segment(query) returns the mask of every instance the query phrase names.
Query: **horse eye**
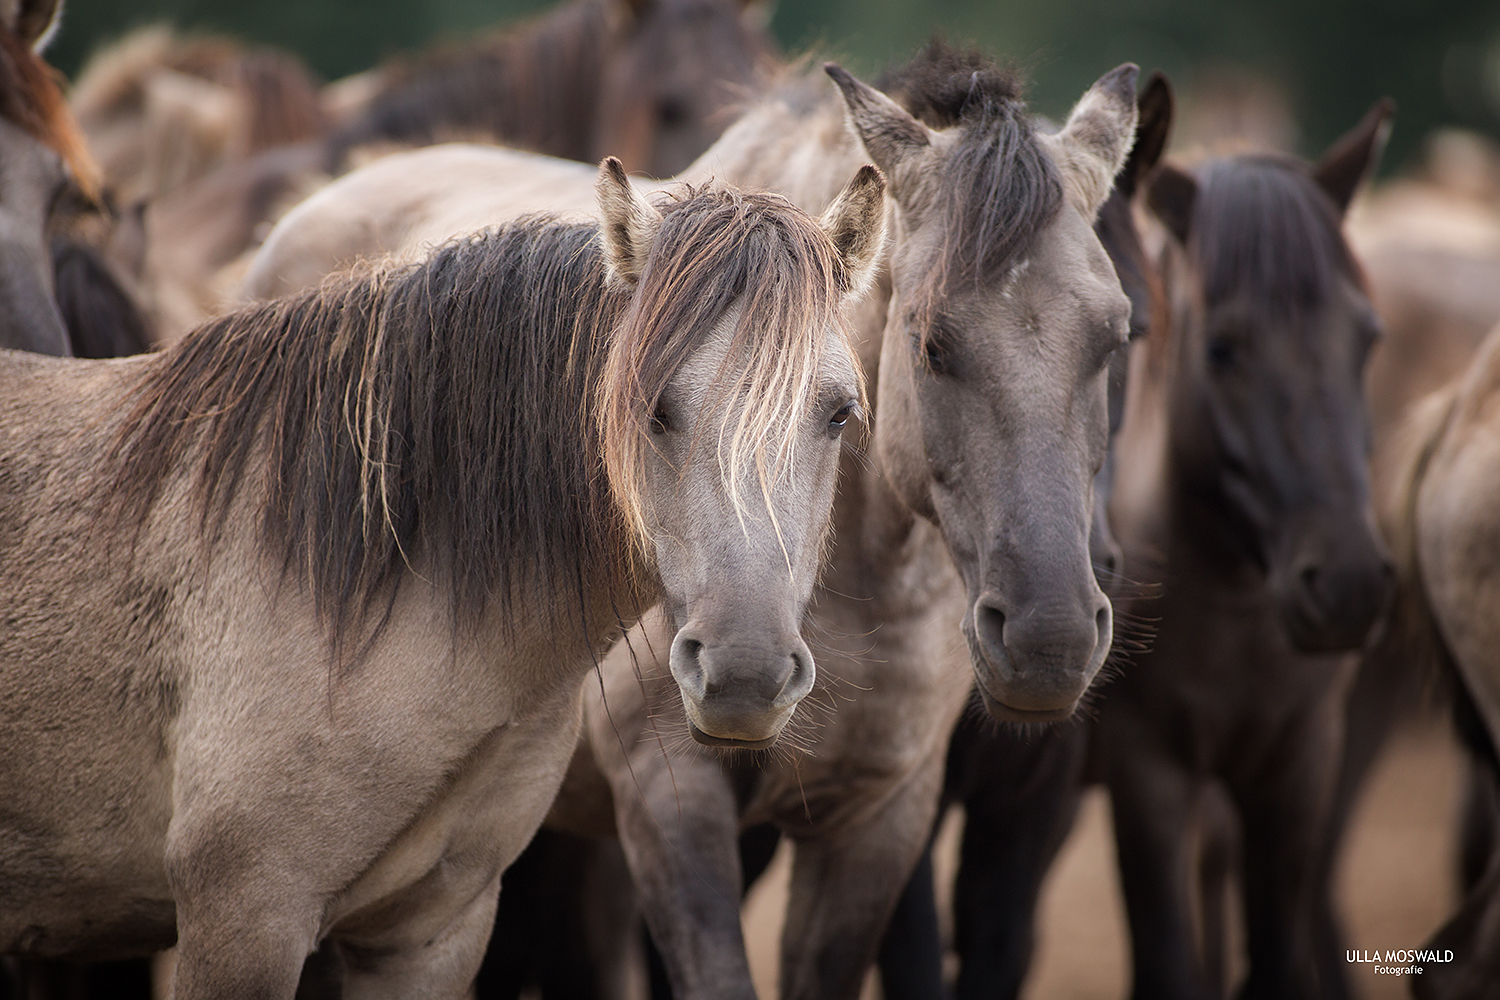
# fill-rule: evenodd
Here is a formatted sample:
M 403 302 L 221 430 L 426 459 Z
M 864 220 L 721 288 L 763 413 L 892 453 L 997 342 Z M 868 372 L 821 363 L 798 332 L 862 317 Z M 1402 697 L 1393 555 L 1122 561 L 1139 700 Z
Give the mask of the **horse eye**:
M 663 125 L 670 127 L 679 125 L 685 122 L 689 116 L 685 103 L 678 99 L 669 97 L 660 100 L 657 109 L 658 120 Z
M 836 433 L 843 430 L 857 405 L 855 400 L 849 400 L 836 410 L 831 417 L 829 423 L 829 430 Z
M 658 406 L 650 419 L 649 424 L 651 432 L 656 435 L 660 435 L 664 434 L 671 429 L 671 422 L 663 407 Z
M 1226 370 L 1233 367 L 1237 359 L 1237 351 L 1233 342 L 1226 337 L 1215 337 L 1210 340 L 1207 346 L 1207 354 L 1210 365 L 1219 370 Z

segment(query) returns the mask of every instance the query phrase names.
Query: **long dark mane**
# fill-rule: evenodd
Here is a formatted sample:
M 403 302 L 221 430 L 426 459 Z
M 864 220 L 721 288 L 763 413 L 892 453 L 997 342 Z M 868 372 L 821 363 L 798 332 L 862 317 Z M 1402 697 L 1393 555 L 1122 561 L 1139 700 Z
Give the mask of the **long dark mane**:
M 307 581 L 320 610 L 337 631 L 393 598 L 403 576 L 418 562 L 448 584 L 456 617 L 472 622 L 494 602 L 506 611 L 521 593 L 549 595 L 555 610 L 571 596 L 565 581 L 602 580 L 613 594 L 631 584 L 632 497 L 620 495 L 638 475 L 608 467 L 611 456 L 636 456 L 657 394 L 732 302 L 745 304 L 735 341 L 742 369 L 766 373 L 800 357 L 791 374 L 805 381 L 809 332 L 836 320 L 841 274 L 832 245 L 812 221 L 776 197 L 698 190 L 664 205 L 664 220 L 643 275 L 632 294 L 608 281 L 595 226 L 530 219 L 445 245 L 419 266 L 333 278 L 320 289 L 218 319 L 184 338 L 140 382 L 118 437 L 113 495 L 140 524 L 171 477 L 188 470 L 206 534 L 223 521 L 244 482 L 264 484 L 262 536 L 289 572 Z M 782 406 L 802 405 L 793 378 Z
M 935 130 L 959 129 L 959 137 L 935 182 L 939 208 L 946 218 L 948 238 L 929 293 L 935 297 L 956 282 L 987 284 L 1001 277 L 1027 250 L 1038 233 L 1050 222 L 1062 204 L 1062 185 L 1056 166 L 1038 141 L 1023 99 L 1023 81 L 1015 70 L 996 64 L 975 48 L 960 49 L 939 38 L 933 40 L 909 62 L 888 72 L 877 84 L 922 122 Z
M 379 140 L 424 144 L 469 133 L 481 133 L 520 147 L 582 161 L 593 155 L 592 138 L 604 64 L 619 20 L 609 0 L 571 0 L 535 21 L 474 43 L 446 47 L 392 68 L 393 78 L 358 119 L 338 131 L 329 142 L 329 158 L 337 165 L 353 146 Z
M 1330 198 L 1317 186 L 1304 165 L 1284 156 L 1248 155 L 1210 162 L 1200 173 L 1199 194 L 1194 206 L 1189 246 L 1198 263 L 1206 302 L 1211 305 L 1241 294 L 1247 307 L 1264 311 L 1267 319 L 1278 322 L 1294 312 L 1316 310 L 1342 275 L 1363 286 L 1363 277 L 1342 234 L 1341 219 Z

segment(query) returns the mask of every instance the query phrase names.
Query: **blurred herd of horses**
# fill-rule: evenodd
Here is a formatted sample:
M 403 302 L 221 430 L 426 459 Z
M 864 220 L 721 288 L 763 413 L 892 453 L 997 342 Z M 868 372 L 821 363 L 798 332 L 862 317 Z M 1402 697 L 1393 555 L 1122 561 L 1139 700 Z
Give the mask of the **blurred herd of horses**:
M 293 55 L 147 28 L 98 53 L 66 93 L 42 57 L 60 0 L 16 0 L 0 6 L 0 396 L 0 957 L 0 997 L 34 1000 L 153 996 L 310 997 L 754 998 L 740 903 L 784 837 L 795 845 L 779 977 L 782 1000 L 858 997 L 872 967 L 888 1000 L 1018 997 L 1029 967 L 1039 893 L 1091 784 L 1109 790 L 1138 1000 L 1356 997 L 1333 881 L 1361 788 L 1392 731 L 1423 704 L 1446 704 L 1471 763 L 1462 824 L 1462 899 L 1410 987 L 1423 1000 L 1500 999 L 1500 156 L 1467 134 L 1436 137 L 1423 171 L 1367 191 L 1394 118 L 1385 98 L 1314 163 L 1259 148 L 1167 159 L 1177 108 L 1170 82 L 1127 65 L 1105 71 L 1060 124 L 1030 114 L 1020 77 L 975 49 L 937 39 L 874 81 L 778 55 L 759 4 L 733 0 L 568 0 L 530 24 L 321 86 Z M 964 808 L 949 980 L 930 853 L 950 805 Z M 1248 974 L 1231 984 L 1231 900 L 1240 901 Z

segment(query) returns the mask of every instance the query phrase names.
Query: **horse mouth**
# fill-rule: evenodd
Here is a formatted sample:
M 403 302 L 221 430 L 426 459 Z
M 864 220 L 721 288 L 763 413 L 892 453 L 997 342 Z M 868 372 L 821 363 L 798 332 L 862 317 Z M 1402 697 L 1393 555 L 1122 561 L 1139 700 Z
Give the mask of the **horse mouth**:
M 713 747 L 735 749 L 763 749 L 768 748 L 775 744 L 779 738 L 779 733 L 764 739 L 756 740 L 745 740 L 733 738 L 713 736 L 704 732 L 694 722 L 689 721 L 690 732 L 696 742 L 702 745 Z
M 975 684 L 988 715 L 999 721 L 1019 723 L 1050 723 L 1064 721 L 1072 717 L 1077 705 L 1077 699 L 1063 707 L 1052 709 L 1023 709 L 1010 706 L 987 690 L 983 684 Z

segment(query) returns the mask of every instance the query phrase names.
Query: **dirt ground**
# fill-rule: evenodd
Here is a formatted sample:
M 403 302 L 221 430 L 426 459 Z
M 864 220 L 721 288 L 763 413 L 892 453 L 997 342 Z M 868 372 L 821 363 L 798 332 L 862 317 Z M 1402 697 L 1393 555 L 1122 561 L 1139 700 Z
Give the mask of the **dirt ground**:
M 1338 890 L 1351 948 L 1369 951 L 1420 947 L 1456 905 L 1454 826 L 1464 764 L 1441 718 L 1406 728 L 1391 742 L 1366 788 L 1340 869 Z M 1096 789 L 1086 800 L 1079 821 L 1048 878 L 1041 906 L 1038 951 L 1023 1000 L 1117 1000 L 1127 995 L 1128 956 L 1123 906 L 1114 861 L 1107 797 Z M 763 1000 L 776 998 L 776 960 L 790 854 L 785 845 L 769 873 L 752 891 L 743 914 L 756 989 Z M 1350 967 L 1356 996 L 1373 1000 L 1408 997 L 1405 979 L 1374 974 L 1368 964 Z M 951 879 L 961 816 L 951 816 L 941 838 L 937 862 L 940 883 Z M 866 987 L 866 1000 L 879 998 L 872 978 Z

